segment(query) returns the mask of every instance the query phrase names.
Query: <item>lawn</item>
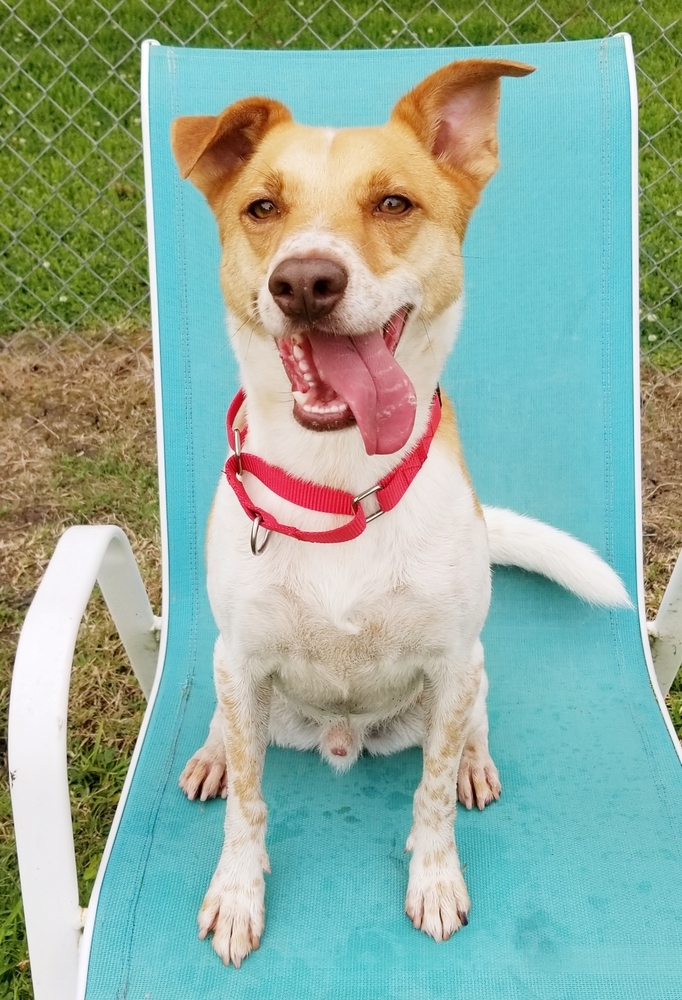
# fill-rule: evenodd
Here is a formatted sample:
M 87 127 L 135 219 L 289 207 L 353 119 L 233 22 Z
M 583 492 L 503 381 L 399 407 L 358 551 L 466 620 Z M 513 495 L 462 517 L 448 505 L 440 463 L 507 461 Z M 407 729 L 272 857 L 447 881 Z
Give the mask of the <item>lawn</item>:
M 22 0 L 0 6 L 0 255 L 0 337 L 6 340 L 30 326 L 48 339 L 68 326 L 77 328 L 85 339 L 98 342 L 113 328 L 124 336 L 149 322 L 148 309 L 138 90 L 140 40 L 149 36 L 168 43 L 253 48 L 390 47 L 479 44 L 588 38 L 625 30 L 632 34 L 638 61 L 641 106 L 642 344 L 660 370 L 671 370 L 682 363 L 682 123 L 676 114 L 682 107 L 682 22 L 678 0 L 601 0 L 593 6 L 576 0 L 490 0 L 444 0 L 439 4 L 426 0 L 345 0 L 345 10 L 330 0 L 251 0 L 249 5 L 211 0 L 101 0 L 75 0 L 59 4 L 44 0 Z

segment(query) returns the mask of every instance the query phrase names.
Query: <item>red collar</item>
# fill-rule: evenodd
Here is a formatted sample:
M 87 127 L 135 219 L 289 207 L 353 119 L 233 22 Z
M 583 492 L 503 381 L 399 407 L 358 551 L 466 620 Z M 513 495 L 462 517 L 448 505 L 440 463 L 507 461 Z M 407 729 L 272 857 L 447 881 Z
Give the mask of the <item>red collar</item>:
M 365 530 L 367 523 L 396 506 L 425 462 L 432 441 L 440 422 L 442 408 L 439 389 L 434 396 L 427 427 L 420 440 L 398 465 L 375 485 L 355 497 L 347 491 L 309 482 L 292 476 L 282 469 L 269 464 L 258 457 L 242 450 L 247 433 L 247 425 L 241 431 L 233 429 L 234 420 L 245 399 L 244 389 L 240 389 L 230 405 L 226 419 L 228 443 L 233 452 L 227 460 L 224 471 L 228 481 L 244 510 L 252 521 L 251 548 L 255 555 L 263 551 L 270 531 L 282 533 L 303 541 L 330 543 L 350 540 L 360 535 Z M 327 513 L 346 515 L 352 519 L 346 523 L 326 531 L 310 532 L 288 525 L 281 524 L 269 513 L 253 503 L 244 489 L 241 476 L 243 471 L 247 471 L 278 495 L 300 507 Z M 376 495 L 379 509 L 369 516 L 365 515 L 361 501 L 372 494 Z M 266 532 L 262 542 L 258 545 L 258 529 L 261 525 Z

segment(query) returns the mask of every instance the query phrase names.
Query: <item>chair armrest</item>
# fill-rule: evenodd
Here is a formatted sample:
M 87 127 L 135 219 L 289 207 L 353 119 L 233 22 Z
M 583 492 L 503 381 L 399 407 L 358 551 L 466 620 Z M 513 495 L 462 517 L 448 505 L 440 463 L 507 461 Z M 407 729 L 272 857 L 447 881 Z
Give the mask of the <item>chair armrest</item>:
M 658 681 L 663 695 L 667 695 L 682 663 L 682 552 L 674 568 L 662 600 L 655 620 L 648 627 L 653 660 Z
M 36 1000 L 75 1000 L 82 913 L 79 904 L 66 760 L 68 696 L 74 649 L 80 623 L 94 586 L 98 582 L 145 695 L 151 691 L 158 655 L 155 620 L 135 559 L 125 534 L 116 526 L 75 526 L 65 532 L 58 544 L 29 609 L 18 643 L 10 697 L 8 754 L 12 803 L 20 876 L 33 982 Z

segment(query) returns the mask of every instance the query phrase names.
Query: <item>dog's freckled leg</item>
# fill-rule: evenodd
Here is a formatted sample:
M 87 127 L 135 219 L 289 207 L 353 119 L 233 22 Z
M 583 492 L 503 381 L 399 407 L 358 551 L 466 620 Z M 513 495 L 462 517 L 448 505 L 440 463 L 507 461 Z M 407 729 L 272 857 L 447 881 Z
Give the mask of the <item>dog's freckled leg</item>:
M 264 872 L 270 871 L 265 845 L 266 807 L 261 794 L 261 779 L 268 733 L 268 719 L 271 689 L 270 680 L 256 681 L 244 665 L 226 663 L 222 638 L 216 642 L 215 673 L 229 779 L 229 794 L 226 811 L 224 843 L 220 859 L 198 915 L 200 939 L 213 930 L 213 947 L 226 965 L 231 962 L 237 967 L 260 942 L 264 925 Z
M 412 853 L 405 911 L 415 926 L 439 941 L 446 940 L 462 926 L 466 925 L 470 902 L 468 892 L 462 875 L 454 837 L 458 769 L 480 681 L 482 650 L 477 642 L 470 666 L 454 671 L 444 664 L 429 672 L 425 679 L 423 699 L 426 727 L 423 776 L 414 798 L 413 824 L 406 846 Z

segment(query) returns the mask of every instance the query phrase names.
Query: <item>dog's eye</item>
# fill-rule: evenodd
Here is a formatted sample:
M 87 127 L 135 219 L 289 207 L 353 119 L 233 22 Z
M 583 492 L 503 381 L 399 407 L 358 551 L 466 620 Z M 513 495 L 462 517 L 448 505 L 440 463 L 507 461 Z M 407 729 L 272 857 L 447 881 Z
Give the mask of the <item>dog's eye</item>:
M 396 195 L 384 197 L 377 207 L 376 211 L 383 214 L 396 215 L 401 215 L 406 213 L 413 207 L 411 202 L 406 198 Z
M 248 213 L 251 217 L 259 220 L 266 219 L 278 214 L 278 209 L 274 202 L 268 199 L 254 201 L 247 209 Z

